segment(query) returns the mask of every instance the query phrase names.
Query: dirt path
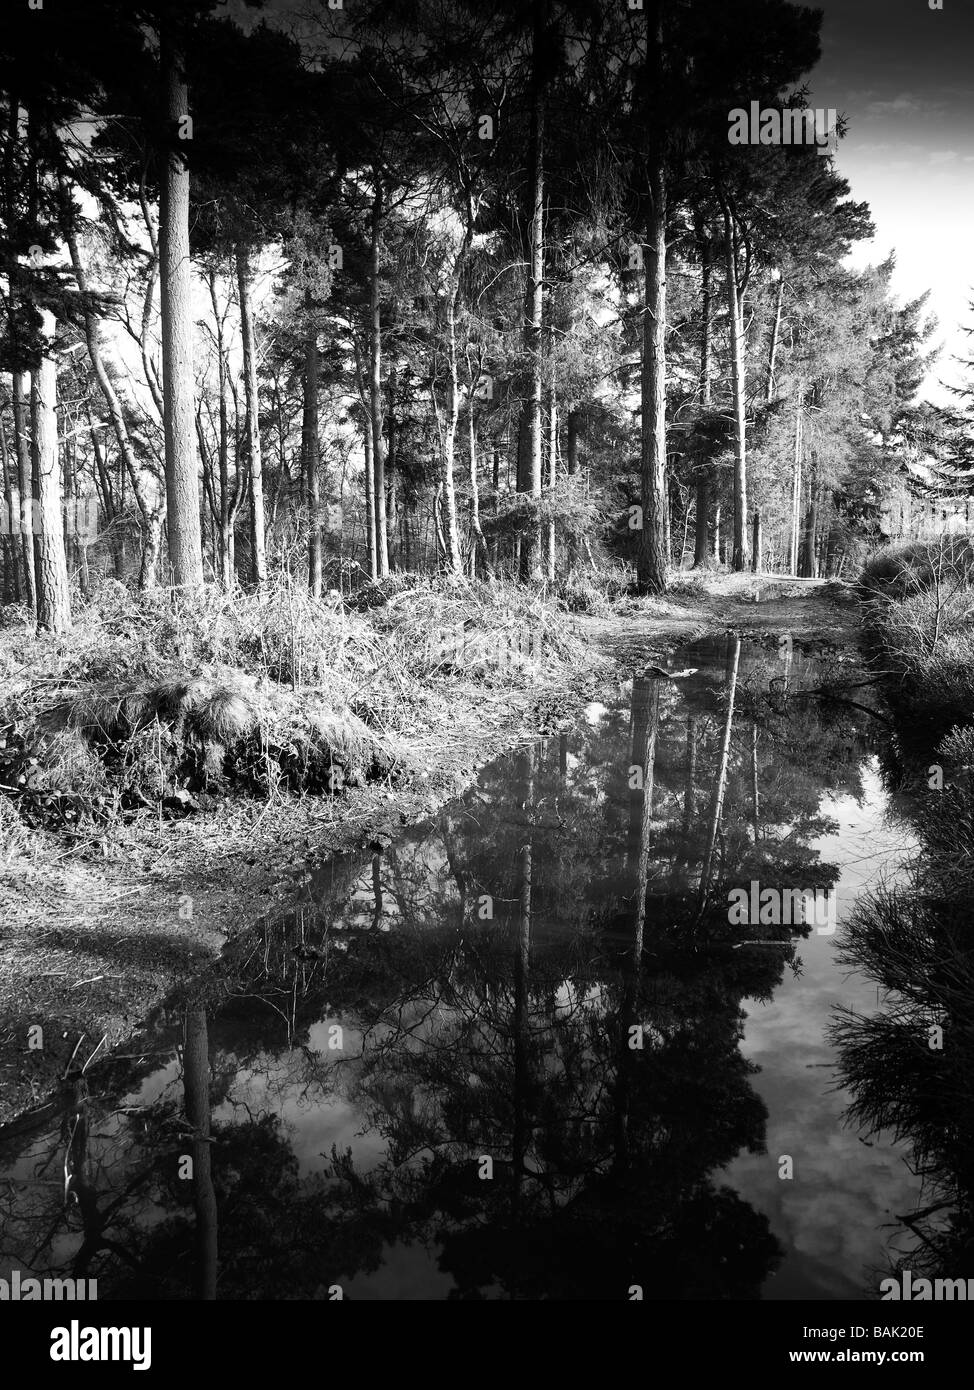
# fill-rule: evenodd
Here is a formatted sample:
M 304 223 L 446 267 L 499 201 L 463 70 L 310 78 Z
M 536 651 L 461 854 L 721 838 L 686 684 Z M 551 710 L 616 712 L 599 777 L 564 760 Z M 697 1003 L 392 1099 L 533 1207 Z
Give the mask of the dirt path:
M 142 824 L 71 849 L 53 837 L 35 837 L 21 850 L 8 850 L 0 896 L 0 1123 L 46 1100 L 75 1053 L 83 1060 L 96 1048 L 115 1048 L 174 986 L 197 973 L 232 936 L 289 901 L 297 884 L 336 852 L 360 848 L 421 818 L 464 788 L 482 764 L 523 738 L 545 732 L 591 690 L 537 690 L 499 703 L 486 701 L 477 687 L 454 686 L 437 772 L 407 790 L 371 784 L 334 801 L 309 798 L 271 805 L 227 803 L 216 812 L 158 824 L 148 815 Z M 599 680 L 598 656 L 604 653 L 623 666 L 648 654 L 665 660 L 680 645 L 706 633 L 734 629 L 745 635 L 790 634 L 799 643 L 856 644 L 856 607 L 841 592 L 820 582 L 716 576 L 663 599 L 631 601 L 610 618 L 579 617 L 578 629 L 594 652 L 590 687 Z M 43 1047 L 29 1047 L 30 1029 L 41 1027 Z
M 854 647 L 859 639 L 858 609 L 851 591 L 823 580 L 801 580 L 788 577 L 720 575 L 693 585 L 690 592 L 668 594 L 665 599 L 640 601 L 610 618 L 588 618 L 581 620 L 592 641 L 624 665 L 629 654 L 643 654 L 649 647 L 665 657 L 680 645 L 709 633 L 733 630 L 744 636 L 790 635 L 800 644 Z

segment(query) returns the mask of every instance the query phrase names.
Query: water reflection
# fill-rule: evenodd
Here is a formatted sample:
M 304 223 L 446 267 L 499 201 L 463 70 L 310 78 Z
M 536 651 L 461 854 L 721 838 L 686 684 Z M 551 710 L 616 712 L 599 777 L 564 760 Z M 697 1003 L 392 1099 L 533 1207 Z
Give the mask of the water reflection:
M 917 1279 L 969 1279 L 974 1277 L 974 958 L 970 927 L 970 904 L 974 881 L 974 779 L 964 753 L 970 749 L 970 735 L 957 757 L 941 759 L 946 783 L 928 777 L 927 756 L 912 798 L 902 803 L 921 835 L 921 848 L 899 880 L 863 895 L 841 943 L 843 960 L 876 982 L 883 1008 L 867 1016 L 847 1009 L 837 1019 L 832 1034 L 838 1046 L 841 1075 L 851 1094 L 850 1117 L 868 1132 L 889 1129 L 909 1145 L 911 1168 L 920 1180 L 914 1200 L 894 1209 L 899 1232 L 877 1277 L 908 1271 Z
M 867 713 L 799 697 L 821 680 L 816 661 L 731 638 L 680 652 L 678 680 L 647 668 L 587 713 L 578 730 L 525 747 L 487 767 L 472 793 L 394 843 L 337 859 L 303 888 L 291 911 L 232 942 L 214 973 L 153 1020 L 141 1046 L 66 1082 L 62 1126 L 18 1132 L 0 1147 L 5 1264 L 98 1278 L 100 1297 L 590 1299 L 759 1297 L 794 1252 L 775 1217 L 780 1155 L 768 1151 L 767 1079 L 779 1075 L 777 1058 L 759 1070 L 748 1049 L 749 1010 L 808 1007 L 799 953 L 832 950 L 801 923 L 732 925 L 727 900 L 731 886 L 834 887 L 844 874 L 841 828 L 827 807 L 861 803 L 873 724 Z M 828 1078 L 806 1069 L 801 1094 L 821 1094 Z M 831 1297 L 862 1271 L 837 1269 Z M 804 1067 L 782 1039 L 782 1064 Z

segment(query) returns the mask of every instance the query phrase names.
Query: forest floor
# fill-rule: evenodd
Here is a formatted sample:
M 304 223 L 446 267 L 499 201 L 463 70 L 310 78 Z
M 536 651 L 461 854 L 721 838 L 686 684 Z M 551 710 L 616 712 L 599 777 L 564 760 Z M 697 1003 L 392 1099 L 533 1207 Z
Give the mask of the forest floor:
M 109 839 L 59 843 L 55 836 L 31 834 L 26 850 L 0 867 L 0 1125 L 46 1102 L 75 1057 L 75 1068 L 97 1049 L 116 1049 L 173 987 L 199 973 L 228 940 L 289 901 L 296 885 L 335 853 L 368 847 L 429 814 L 468 785 L 481 765 L 518 742 L 572 723 L 582 702 L 598 693 L 614 670 L 648 658 L 663 664 L 684 642 L 730 629 L 744 635 L 789 634 L 803 644 L 856 645 L 857 609 L 842 586 L 767 577 L 712 575 L 703 580 L 684 576 L 664 600 L 622 600 L 609 616 L 577 616 L 570 621 L 591 659 L 589 667 L 549 680 L 488 697 L 482 679 L 451 675 L 438 695 L 439 727 L 416 730 L 427 770 L 406 786 L 377 782 L 350 788 L 338 797 L 305 795 L 261 803 L 234 797 L 194 816 L 164 821 L 148 810 Z M 43 1046 L 28 1047 L 28 1030 L 41 1026 Z

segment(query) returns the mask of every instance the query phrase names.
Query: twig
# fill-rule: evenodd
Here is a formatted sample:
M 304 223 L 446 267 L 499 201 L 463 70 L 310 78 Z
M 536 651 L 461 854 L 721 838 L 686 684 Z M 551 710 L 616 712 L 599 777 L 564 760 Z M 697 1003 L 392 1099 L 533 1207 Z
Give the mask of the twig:
M 82 1075 L 83 1075 L 102 1046 L 107 1040 L 107 1034 L 106 1032 L 82 1068 Z
M 64 1073 L 62 1079 L 66 1079 L 70 1070 L 71 1066 L 83 1040 L 87 1033 L 83 1031 L 78 1040 L 72 1053 Z

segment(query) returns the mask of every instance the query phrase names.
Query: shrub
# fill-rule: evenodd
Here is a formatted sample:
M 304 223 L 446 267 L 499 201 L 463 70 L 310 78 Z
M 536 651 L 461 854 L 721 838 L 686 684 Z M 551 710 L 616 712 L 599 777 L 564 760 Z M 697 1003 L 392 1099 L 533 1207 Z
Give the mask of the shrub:
M 860 586 L 867 597 L 879 596 L 894 599 L 900 599 L 938 585 L 970 585 L 974 579 L 974 547 L 966 536 L 947 536 L 936 539 L 886 546 L 869 558 L 862 571 Z

